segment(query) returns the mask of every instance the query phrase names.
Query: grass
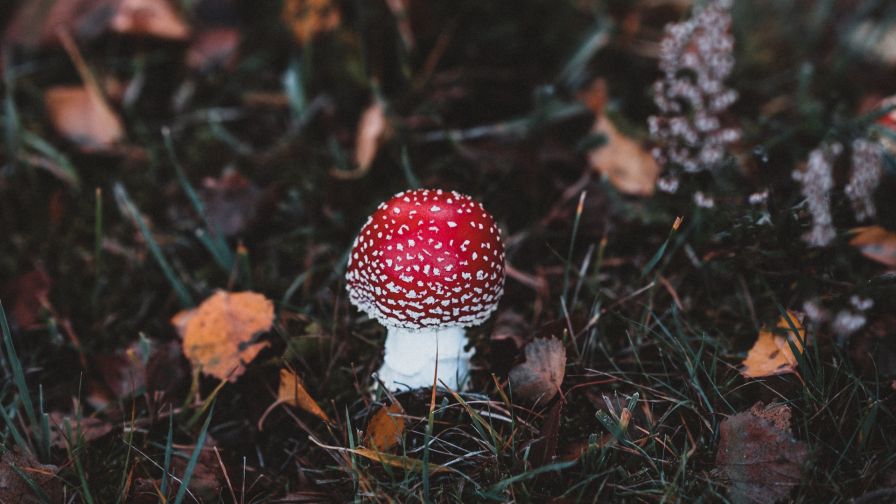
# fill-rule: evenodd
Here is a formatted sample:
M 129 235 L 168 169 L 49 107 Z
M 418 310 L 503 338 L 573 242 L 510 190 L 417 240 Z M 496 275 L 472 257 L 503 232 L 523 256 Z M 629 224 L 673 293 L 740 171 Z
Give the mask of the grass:
M 234 7 L 243 38 L 235 65 L 202 72 L 185 69 L 183 44 L 106 35 L 77 42 L 94 74 L 122 82 L 130 99 L 113 102 L 127 123 L 128 143 L 116 154 L 84 153 L 53 129 L 41 97 L 50 85 L 77 82 L 77 72 L 58 48 L 4 53 L 3 166 L 0 170 L 0 309 L 3 343 L 0 373 L 0 451 L 59 468 L 55 481 L 75 502 L 293 502 L 312 501 L 487 502 L 726 501 L 730 496 L 715 467 L 721 421 L 760 402 L 783 402 L 791 408 L 793 433 L 812 453 L 790 498 L 797 503 L 890 497 L 896 484 L 896 325 L 893 276 L 849 246 L 847 230 L 857 225 L 840 188 L 832 197 L 838 237 L 830 248 L 809 248 L 801 239 L 809 223 L 790 173 L 823 138 L 843 141 L 868 130 L 891 136 L 862 105 L 896 90 L 891 68 L 847 43 L 849 34 L 868 19 L 893 24 L 894 8 L 872 0 L 853 10 L 835 1 L 804 7 L 782 1 L 734 6 L 737 65 L 731 83 L 742 95 L 729 117 L 745 134 L 725 168 L 690 178 L 676 195 L 628 198 L 587 167 L 586 151 L 607 141 L 590 133 L 592 116 L 576 97 L 596 76 L 607 80 L 610 112 L 624 133 L 643 139 L 657 63 L 650 50 L 664 24 L 688 15 L 674 6 L 647 2 L 410 2 L 416 47 L 404 47 L 395 18 L 383 3 L 341 2 L 343 26 L 302 48 L 281 25 L 277 3 Z M 381 357 L 385 329 L 350 306 L 344 288 L 345 262 L 356 233 L 376 204 L 412 186 L 456 189 L 480 199 L 500 224 L 511 268 L 499 312 L 521 316 L 523 338 L 561 337 L 569 355 L 561 398 L 534 406 L 515 397 L 506 376 L 524 352 L 509 340 L 492 339 L 496 318 L 467 332 L 476 351 L 470 392 L 418 390 L 396 394 L 408 423 L 399 446 L 385 456 L 366 450 L 363 431 L 388 394 L 368 394 Z M 234 384 L 194 375 L 181 355 L 171 317 L 219 289 L 250 289 L 276 300 L 278 317 L 267 348 Z M 737 370 L 760 329 L 814 298 L 836 313 L 855 295 L 874 300 L 867 327 L 843 340 L 827 326 L 810 326 L 808 351 L 799 355 L 798 373 L 748 381 Z M 331 169 L 351 171 L 355 123 L 374 98 L 383 101 L 394 125 L 368 175 L 353 181 L 331 176 Z M 259 203 L 248 206 L 229 193 L 224 210 L 255 217 L 240 232 L 224 237 L 205 179 L 233 167 L 259 189 Z M 335 424 L 331 427 L 299 409 L 277 407 L 259 429 L 258 418 L 276 399 L 279 368 L 293 368 Z M 34 269 L 46 272 L 53 285 L 31 306 L 37 322 L 21 324 L 23 291 L 10 281 Z M 878 198 L 878 224 L 893 226 L 895 161 L 890 157 Z M 119 373 L 134 366 L 127 349 L 137 341 L 150 347 L 139 383 Z M 38 497 L 51 495 L 19 462 L 7 464 Z M 715 209 L 698 208 L 690 197 L 696 189 L 717 195 Z M 88 416 L 113 427 L 97 437 L 82 422 Z M 771 189 L 764 205 L 746 205 L 747 195 Z M 842 188 L 847 167 L 837 166 L 837 187 Z M 49 421 L 51 412 L 68 417 L 59 427 Z

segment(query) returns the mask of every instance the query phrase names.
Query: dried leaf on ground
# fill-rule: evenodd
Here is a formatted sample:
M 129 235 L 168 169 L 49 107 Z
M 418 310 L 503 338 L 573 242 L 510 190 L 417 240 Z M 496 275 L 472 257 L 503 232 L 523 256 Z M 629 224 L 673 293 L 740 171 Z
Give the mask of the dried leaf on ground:
M 716 457 L 716 465 L 721 474 L 727 481 L 731 501 L 735 503 L 771 503 L 784 499 L 799 482 L 802 468 L 809 454 L 806 443 L 794 439 L 790 431 L 790 408 L 784 405 L 770 405 L 766 407 L 759 403 L 749 411 L 739 413 L 721 421 L 719 446 Z
M 224 475 L 218 456 L 215 451 L 218 442 L 209 435 L 202 448 L 190 479 L 188 487 L 191 493 L 197 500 L 189 500 L 193 502 L 220 502 L 222 495 L 227 493 L 227 481 Z M 159 489 L 161 484 L 161 480 L 142 477 L 136 477 L 130 488 L 130 493 L 126 502 L 133 504 L 147 504 L 160 502 Z M 189 461 L 186 457 L 172 456 L 170 473 L 179 478 L 185 473 Z M 169 478 L 169 498 L 173 497 L 180 487 L 180 480 Z M 190 454 L 195 449 L 195 445 L 174 445 L 175 450 L 184 454 Z M 219 450 L 223 456 L 223 450 Z
M 331 0 L 287 0 L 283 3 L 282 18 L 283 22 L 289 27 L 297 41 L 303 45 L 306 44 L 319 34 L 331 31 L 338 27 L 341 22 L 341 13 L 337 5 Z
M 354 170 L 348 171 L 336 169 L 330 170 L 333 176 L 343 179 L 356 179 L 364 176 L 371 168 L 381 145 L 386 141 L 391 134 L 391 130 L 385 114 L 385 109 L 381 103 L 375 102 L 364 111 L 359 121 L 356 136 L 354 159 L 356 166 Z
M 44 102 L 52 124 L 59 133 L 86 150 L 105 150 L 122 140 L 124 133 L 123 123 L 98 90 L 91 86 L 58 86 L 48 88 L 44 95 Z
M 779 320 L 776 331 L 763 328 L 760 332 L 756 342 L 750 350 L 743 363 L 742 376 L 749 378 L 757 378 L 796 372 L 797 359 L 792 350 L 791 343 L 799 352 L 803 351 L 806 333 L 797 314 L 788 310 L 786 319 L 784 315 Z M 788 317 L 797 331 L 792 330 Z
M 606 136 L 606 143 L 590 151 L 588 155 L 590 166 L 605 176 L 616 189 L 623 193 L 640 196 L 649 196 L 654 193 L 656 182 L 660 172 L 660 167 L 654 158 L 638 143 L 619 132 L 614 124 L 604 115 L 599 115 L 592 129 L 592 133 Z
M 327 423 L 332 423 L 328 416 L 308 392 L 301 378 L 288 369 L 280 369 L 280 383 L 278 391 L 278 401 L 294 407 L 298 407 L 316 416 Z
M 223 68 L 231 68 L 236 62 L 238 49 L 241 39 L 241 32 L 236 27 L 217 27 L 202 30 L 197 33 L 188 50 L 186 59 L 188 67 L 200 72 L 207 72 L 214 69 Z
M 0 456 L 0 503 L 32 504 L 45 501 L 36 495 L 30 484 L 22 476 L 30 478 L 31 482 L 44 493 L 47 502 L 62 502 L 63 490 L 62 480 L 56 477 L 59 467 L 52 465 L 44 465 L 40 464 L 30 456 L 7 451 Z
M 400 442 L 406 426 L 406 420 L 404 416 L 404 410 L 401 404 L 397 401 L 389 405 L 381 407 L 371 418 L 368 423 L 365 435 L 365 444 L 370 447 L 380 451 L 384 452 L 389 450 Z
M 493 341 L 511 341 L 519 349 L 526 345 L 532 335 L 532 331 L 528 321 L 520 314 L 512 310 L 504 310 L 497 315 L 490 338 Z
M 12 279 L 4 288 L 6 299 L 12 299 L 12 305 L 8 309 L 11 318 L 20 328 L 29 329 L 38 326 L 40 322 L 40 313 L 44 302 L 46 302 L 52 285 L 51 280 L 43 269 L 38 268 L 29 272 L 24 273 Z
M 110 23 L 111 30 L 122 34 L 153 37 L 172 40 L 186 40 L 189 36 L 191 30 L 168 0 L 119 0 Z
M 241 233 L 257 218 L 260 203 L 264 192 L 248 179 L 234 170 L 228 169 L 217 179 L 208 177 L 203 180 L 200 196 L 205 205 L 206 216 L 214 229 L 225 236 L 233 236 Z
M 896 233 L 885 229 L 879 226 L 867 226 L 852 229 L 851 231 L 854 235 L 850 242 L 851 245 L 859 249 L 862 254 L 868 258 L 890 267 L 896 267 Z
M 51 438 L 51 442 L 53 446 L 64 449 L 67 445 L 73 447 L 78 445 L 78 437 L 82 438 L 86 442 L 90 442 L 103 437 L 114 429 L 113 425 L 97 417 L 85 417 L 79 418 L 67 415 L 60 412 L 50 412 Z M 71 436 L 69 439 L 69 432 Z
M 533 402 L 546 402 L 552 399 L 559 390 L 565 375 L 566 351 L 561 341 L 555 338 L 548 339 L 536 339 L 526 345 L 525 350 L 526 361 L 512 368 L 509 374 L 510 385 L 514 397 Z
M 248 291 L 231 293 L 223 291 L 218 291 L 202 303 L 198 308 L 180 312 L 171 319 L 172 324 L 177 328 L 183 339 L 182 345 L 184 354 L 194 367 L 200 368 L 203 373 L 222 379 L 234 381 L 245 372 L 245 365 L 253 360 L 262 349 L 268 346 L 268 342 L 254 342 L 258 335 L 271 329 L 274 317 L 273 303 L 261 294 Z
M 81 40 L 90 40 L 105 31 L 114 12 L 115 6 L 119 0 L 56 0 L 52 2 L 31 1 L 21 2 L 21 7 L 17 10 L 4 35 L 3 42 L 11 46 L 19 45 L 31 48 L 51 46 L 58 43 L 57 34 L 60 29 L 71 33 Z

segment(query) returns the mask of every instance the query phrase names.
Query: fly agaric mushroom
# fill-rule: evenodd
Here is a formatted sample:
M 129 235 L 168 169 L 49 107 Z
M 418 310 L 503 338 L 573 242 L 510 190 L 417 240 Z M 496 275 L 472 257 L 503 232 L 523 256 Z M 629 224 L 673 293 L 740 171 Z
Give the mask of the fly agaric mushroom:
M 438 379 L 453 390 L 464 383 L 468 373 L 471 352 L 464 349 L 467 340 L 464 328 L 484 322 L 495 309 L 503 291 L 504 275 L 504 252 L 498 229 L 492 216 L 476 201 L 460 193 L 438 190 L 414 190 L 400 193 L 379 206 L 360 231 L 350 254 L 346 276 L 349 298 L 351 303 L 388 328 L 384 361 L 378 373 L 379 378 L 390 391 L 405 386 L 412 388 L 431 386 L 438 361 Z

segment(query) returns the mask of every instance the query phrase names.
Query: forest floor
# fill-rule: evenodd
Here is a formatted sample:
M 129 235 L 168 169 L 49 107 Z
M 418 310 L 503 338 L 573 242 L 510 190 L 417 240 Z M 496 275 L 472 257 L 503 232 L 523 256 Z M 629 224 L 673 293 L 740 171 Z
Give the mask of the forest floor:
M 896 4 L 881 1 L 672 1 L 427 0 L 238 2 L 229 0 L 21 0 L 2 3 L 3 140 L 0 173 L 0 349 L 0 502 L 677 502 L 892 502 L 896 496 L 896 117 L 886 97 L 896 94 Z M 494 216 L 504 241 L 507 277 L 497 311 L 487 322 L 467 331 L 474 354 L 468 389 L 385 392 L 371 375 L 381 366 L 386 329 L 350 304 L 344 279 L 349 250 L 366 217 L 394 194 L 412 188 L 439 188 L 471 195 Z M 695 92 L 683 113 L 658 95 L 674 92 L 656 82 Z M 686 143 L 668 118 L 677 114 L 705 127 Z M 526 372 L 540 394 L 513 389 L 517 374 Z

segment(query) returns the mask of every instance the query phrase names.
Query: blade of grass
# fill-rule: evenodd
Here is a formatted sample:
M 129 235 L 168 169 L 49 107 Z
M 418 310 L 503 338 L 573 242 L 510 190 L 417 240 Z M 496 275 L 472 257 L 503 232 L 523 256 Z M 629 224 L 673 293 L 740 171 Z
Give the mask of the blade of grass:
M 11 331 L 9 327 L 2 301 L 0 301 L 0 328 L 2 328 L 6 360 L 12 371 L 14 381 L 19 395 L 19 399 L 22 403 L 27 417 L 30 423 L 33 427 L 37 427 L 38 423 L 34 408 L 27 385 L 23 369 L 13 344 Z
M 172 453 L 173 453 L 173 419 L 174 415 L 171 410 L 169 413 L 169 426 L 166 441 L 164 458 L 163 463 L 163 472 L 160 487 L 160 491 L 161 495 L 167 498 L 168 476 L 170 470 Z
M 197 465 L 201 451 L 206 441 L 207 433 L 214 411 L 214 404 L 212 404 L 207 417 L 202 427 L 194 449 L 187 466 L 179 489 L 175 497 L 174 504 L 182 504 L 184 498 L 186 494 L 189 483 Z
M 71 426 L 68 419 L 64 419 L 63 424 L 67 441 L 66 446 L 69 453 L 69 457 L 74 463 L 77 475 L 79 479 L 84 500 L 89 504 L 93 504 L 94 500 L 91 493 L 87 477 L 81 462 L 80 453 L 83 448 L 83 437 L 80 431 L 80 424 L 75 438 L 72 435 Z M 74 449 L 71 444 L 73 439 L 76 441 Z
M 200 236 L 200 230 L 197 230 L 197 236 L 203 244 L 210 252 L 214 259 L 225 271 L 229 272 L 233 264 L 233 259 L 231 251 L 219 230 L 208 218 L 203 202 L 189 181 L 176 155 L 169 128 L 162 128 L 163 141 L 167 155 L 175 170 L 179 182 L 194 209 L 202 220 L 208 232 Z
M 142 216 L 136 206 L 130 198 L 127 191 L 121 183 L 115 183 L 113 191 L 116 199 L 122 212 L 126 217 L 130 218 L 141 233 L 146 241 L 151 253 L 162 270 L 167 279 L 176 293 L 182 307 L 189 308 L 195 305 L 194 300 L 185 286 L 177 276 L 171 267 L 155 239 L 143 220 Z
M 581 221 L 581 217 L 584 209 L 584 205 L 587 194 L 587 191 L 582 191 L 579 197 L 573 224 L 569 247 L 564 266 L 564 271 L 562 287 L 562 302 L 568 302 L 569 275 L 572 263 L 572 257 L 579 226 Z

